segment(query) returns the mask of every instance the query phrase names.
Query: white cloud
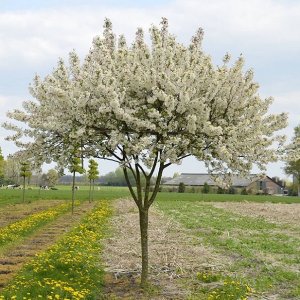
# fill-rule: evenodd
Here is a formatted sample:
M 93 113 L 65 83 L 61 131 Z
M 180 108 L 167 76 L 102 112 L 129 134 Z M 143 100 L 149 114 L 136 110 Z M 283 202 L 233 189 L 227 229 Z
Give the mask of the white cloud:
M 246 43 L 253 46 L 261 43 L 261 46 L 269 44 L 282 48 L 287 47 L 287 43 L 292 43 L 296 48 L 300 48 L 300 3 L 291 4 L 289 1 L 284 4 L 274 0 L 254 0 L 250 1 L 230 0 L 226 1 L 222 0 L 209 1 L 205 0 L 179 0 L 157 8 L 109 8 L 99 9 L 91 8 L 79 9 L 75 7 L 59 9 L 28 11 L 5 12 L 0 14 L 1 45 L 6 45 L 0 49 L 0 58 L 7 57 L 11 58 L 16 57 L 29 63 L 37 60 L 46 61 L 48 57 L 64 55 L 75 47 L 80 51 L 88 49 L 93 36 L 102 31 L 102 23 L 105 15 L 111 18 L 117 31 L 132 37 L 137 26 L 148 28 L 151 23 L 158 23 L 161 16 L 167 16 L 170 20 L 170 28 L 182 40 L 187 41 L 196 29 L 201 25 L 207 33 L 206 39 L 211 42 L 218 43 L 235 44 L 234 39 L 238 39 L 241 44 Z M 226 52 L 227 48 L 221 51 Z
M 102 25 L 105 17 L 108 16 L 114 21 L 114 27 L 119 29 L 119 33 L 130 33 L 131 37 L 135 31 L 136 27 L 144 24 L 147 19 L 149 20 L 147 27 L 151 22 L 151 17 L 146 17 L 146 13 L 142 13 L 136 10 L 121 11 L 108 9 L 100 13 L 94 10 L 79 10 L 70 8 L 69 10 L 55 10 L 24 12 L 13 12 L 0 14 L 0 43 L 5 46 L 0 49 L 0 64 L 13 62 L 15 58 L 28 64 L 39 61 L 44 63 L 53 57 L 64 56 L 75 47 L 81 53 L 87 52 L 95 35 L 102 33 Z M 129 23 L 128 20 L 135 20 L 136 22 Z
M 179 25 L 177 21 L 177 26 L 184 28 L 190 28 L 190 26 L 201 25 L 209 31 L 209 35 L 214 37 L 217 36 L 223 40 L 235 37 L 248 38 L 254 37 L 256 42 L 258 39 L 264 42 L 270 42 L 273 44 L 280 44 L 286 42 L 295 42 L 300 40 L 300 36 L 294 33 L 300 29 L 300 3 L 282 2 L 271 0 L 266 0 L 262 1 L 258 0 L 245 1 L 237 0 L 216 0 L 212 1 L 200 0 L 178 0 L 174 7 L 170 8 L 169 16 L 176 15 L 179 17 Z M 229 34 L 229 36 L 224 36 L 223 33 Z
M 0 107 L 3 107 L 7 101 L 6 97 L 0 96 Z
M 286 130 L 286 133 L 290 138 L 293 134 L 293 129 L 300 124 L 300 90 L 296 90 L 298 91 L 292 91 L 275 96 L 275 100 L 276 99 L 271 108 L 271 112 L 278 113 L 285 111 L 289 113 L 289 124 Z

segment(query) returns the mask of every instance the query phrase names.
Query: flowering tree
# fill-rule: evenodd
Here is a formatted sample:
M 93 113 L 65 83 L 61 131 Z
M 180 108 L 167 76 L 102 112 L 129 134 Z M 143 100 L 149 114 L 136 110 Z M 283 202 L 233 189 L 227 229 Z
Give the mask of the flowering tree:
M 298 125 L 294 130 L 294 136 L 290 145 L 288 145 L 286 149 L 287 151 L 286 159 L 286 163 L 285 172 L 290 175 L 293 175 L 298 187 L 298 195 L 300 198 L 300 125 Z
M 57 170 L 53 169 L 51 169 L 47 172 L 46 177 L 46 179 L 49 186 L 55 186 L 57 184 L 59 177 Z
M 261 99 L 258 94 L 258 85 L 253 80 L 253 71 L 243 72 L 243 57 L 238 58 L 236 62 L 230 64 L 230 56 L 225 54 L 222 66 L 214 66 L 210 57 L 201 50 L 203 30 L 199 29 L 188 46 L 181 45 L 168 31 L 167 19 L 163 18 L 160 29 L 154 26 L 150 27 L 151 46 L 145 43 L 142 29 L 138 29 L 134 43 L 128 47 L 124 35 L 116 39 L 109 19 L 105 20 L 103 37 L 95 37 L 90 51 L 82 63 L 73 51 L 70 55 L 70 62 L 68 67 L 60 60 L 54 72 L 42 80 L 37 75 L 31 88 L 31 92 L 36 101 L 24 101 L 24 109 L 10 112 L 9 117 L 27 124 L 27 128 L 23 129 L 11 124 L 5 124 L 6 128 L 15 130 L 16 134 L 10 138 L 27 153 L 35 155 L 35 161 L 54 160 L 64 165 L 73 146 L 80 140 L 82 155 L 101 158 L 118 162 L 122 168 L 131 194 L 139 210 L 142 254 L 142 271 L 141 280 L 142 286 L 146 286 L 148 273 L 148 211 L 156 197 L 163 172 L 170 164 L 178 164 L 186 157 L 193 155 L 200 160 L 205 162 L 211 171 L 221 174 L 249 172 L 254 162 L 263 170 L 265 164 L 276 159 L 276 152 L 272 146 L 276 142 L 282 143 L 282 137 L 273 133 L 286 126 L 286 114 L 270 115 L 267 110 L 272 102 L 271 98 Z M 137 187 L 133 188 L 129 178 L 131 172 Z M 33 139 L 26 143 L 21 139 L 27 135 Z M 153 188 L 149 187 L 154 174 L 156 178 Z M 146 182 L 143 188 L 142 179 Z

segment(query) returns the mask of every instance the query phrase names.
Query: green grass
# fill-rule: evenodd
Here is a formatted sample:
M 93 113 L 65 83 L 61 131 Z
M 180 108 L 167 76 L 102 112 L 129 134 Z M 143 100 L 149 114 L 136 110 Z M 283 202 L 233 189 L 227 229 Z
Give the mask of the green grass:
M 221 202 L 261 202 L 284 203 L 300 203 L 300 197 L 280 197 L 272 196 L 250 195 L 239 195 L 217 194 L 182 193 L 176 193 L 160 192 L 157 197 L 158 200 L 173 201 L 186 201 Z M 30 187 L 33 189 L 26 190 L 25 198 L 26 202 L 30 202 L 38 200 L 71 200 L 71 186 L 67 185 L 61 185 L 56 187 L 59 190 L 40 190 L 36 187 Z M 94 198 L 95 200 L 99 199 L 110 200 L 125 197 L 131 197 L 127 187 L 102 187 L 101 185 L 100 190 L 95 186 Z M 0 207 L 9 204 L 21 203 L 22 199 L 22 190 L 0 189 Z M 89 196 L 89 186 L 80 186 L 80 190 L 76 191 L 76 200 L 88 200 Z
M 197 236 L 199 242 L 204 244 L 214 249 L 220 256 L 228 257 L 234 261 L 230 268 L 224 271 L 228 276 L 242 278 L 259 293 L 267 292 L 281 294 L 282 299 L 293 299 L 300 296 L 300 274 L 293 270 L 300 269 L 299 260 L 300 238 L 294 232 L 300 232 L 300 225 L 296 228 L 285 225 L 271 223 L 261 218 L 257 218 L 248 216 L 244 216 L 217 208 L 210 204 L 200 201 L 176 198 L 176 200 L 165 200 L 160 198 L 158 205 L 159 208 L 191 230 L 191 233 Z M 203 294 L 203 287 L 202 290 L 196 291 L 196 297 Z M 206 296 L 210 295 L 211 290 L 206 288 Z M 274 259 L 270 262 L 266 257 Z M 229 196 L 227 195 L 217 195 L 220 196 Z
M 25 201 L 30 202 L 38 200 L 71 200 L 71 186 L 57 186 L 58 190 L 40 190 L 37 188 L 27 189 L 25 195 Z M 97 200 L 101 199 L 106 200 L 110 200 L 123 197 L 129 197 L 129 192 L 127 187 L 100 187 L 99 191 L 96 186 L 94 194 L 94 200 Z M 22 190 L 0 189 L 0 206 L 11 204 L 22 203 Z M 75 200 L 89 200 L 89 186 L 80 186 L 80 190 L 75 192 Z

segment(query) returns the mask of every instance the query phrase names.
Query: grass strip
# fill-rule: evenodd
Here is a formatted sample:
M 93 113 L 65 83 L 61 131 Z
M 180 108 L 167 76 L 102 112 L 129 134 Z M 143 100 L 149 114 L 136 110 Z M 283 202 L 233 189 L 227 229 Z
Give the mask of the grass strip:
M 0 249 L 6 246 L 11 243 L 23 238 L 31 233 L 38 228 L 53 220 L 66 212 L 71 208 L 70 204 L 64 203 L 44 211 L 37 213 L 33 214 L 18 221 L 10 224 L 4 227 L 0 228 Z
M 98 299 L 101 292 L 104 271 L 101 267 L 99 255 L 102 247 L 99 241 L 105 236 L 106 226 L 108 218 L 111 214 L 111 210 L 107 202 L 101 200 L 101 206 L 95 209 L 81 221 L 81 223 L 65 236 L 60 241 L 45 252 L 38 254 L 34 260 L 27 264 L 15 278 L 1 293 L 0 299 L 28 299 L 62 299 L 66 300 L 70 299 L 74 300 L 87 299 Z

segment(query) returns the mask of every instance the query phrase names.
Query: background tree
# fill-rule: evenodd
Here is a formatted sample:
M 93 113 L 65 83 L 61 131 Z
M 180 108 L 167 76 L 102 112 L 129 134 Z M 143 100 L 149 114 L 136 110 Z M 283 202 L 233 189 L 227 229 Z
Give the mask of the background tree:
M 210 192 L 210 186 L 206 183 L 208 182 L 205 182 L 202 189 L 202 193 L 205 193 L 206 194 Z
M 75 179 L 76 173 L 82 174 L 84 173 L 84 169 L 82 166 L 82 162 L 80 158 L 75 156 L 73 156 L 70 163 L 69 167 L 69 171 L 71 172 L 73 176 L 72 185 L 72 215 L 74 212 L 75 192 Z
M 184 193 L 185 191 L 185 184 L 182 182 L 180 182 L 178 188 L 178 193 Z
M 9 155 L 6 160 L 4 167 L 5 178 L 8 184 L 17 184 L 19 183 L 20 171 L 20 163 L 18 159 L 17 158 L 10 155 Z
M 22 200 L 23 204 L 25 201 L 25 190 L 26 182 L 26 178 L 30 178 L 32 174 L 31 170 L 30 169 L 30 164 L 27 162 L 21 162 L 20 165 L 21 165 L 20 170 L 20 175 L 23 179 L 23 185 Z
M 298 193 L 299 198 L 300 196 L 300 125 L 298 125 L 294 130 L 294 137 L 292 138 L 292 142 L 287 148 L 286 164 L 285 169 L 286 174 L 294 176 L 293 177 L 293 182 L 297 185 Z
M 220 66 L 214 66 L 209 55 L 205 54 L 201 47 L 203 30 L 199 29 L 189 45 L 185 46 L 177 41 L 173 35 L 169 33 L 167 20 L 163 17 L 160 29 L 153 25 L 150 29 L 150 45 L 145 44 L 143 29 L 138 29 L 134 43 L 128 47 L 123 35 L 116 40 L 110 20 L 105 20 L 103 37 L 96 37 L 88 54 L 82 63 L 74 52 L 70 53 L 69 68 L 61 59 L 55 71 L 43 80 L 37 75 L 31 87 L 31 94 L 37 100 L 24 102 L 24 110 L 18 110 L 8 113 L 9 118 L 26 123 L 26 130 L 11 123 L 4 124 L 5 128 L 14 130 L 15 134 L 10 138 L 37 162 L 54 161 L 62 165 L 66 165 L 74 144 L 81 140 L 82 152 L 89 157 L 95 157 L 114 161 L 120 164 L 133 199 L 138 207 L 140 223 L 142 260 L 141 286 L 146 286 L 148 275 L 148 220 L 149 210 L 157 195 L 163 172 L 168 166 L 179 163 L 186 157 L 193 155 L 205 163 L 214 174 L 244 174 L 249 173 L 254 163 L 263 171 L 267 163 L 277 159 L 277 151 L 272 146 L 276 143 L 282 144 L 282 136 L 273 133 L 285 127 L 287 118 L 286 114 L 272 115 L 268 113 L 272 98 L 260 99 L 258 92 L 258 84 L 253 81 L 253 71 L 243 71 L 244 60 L 240 56 L 234 63 L 230 63 L 230 56 L 226 54 Z M 150 191 L 151 179 L 156 175 L 154 186 Z M 129 173 L 133 176 L 136 189 L 129 179 Z M 220 184 L 227 180 L 227 176 L 221 176 Z M 23 138 L 30 137 L 30 142 L 26 142 Z M 145 179 L 144 186 L 141 178 Z
M 57 183 L 59 178 L 58 173 L 55 169 L 51 169 L 47 172 L 46 176 L 47 184 L 50 186 L 55 186 Z
M 180 176 L 180 173 L 176 172 L 174 172 L 173 177 L 174 178 L 175 178 Z
M 94 189 L 94 185 L 95 179 L 99 178 L 98 164 L 95 160 L 91 159 L 89 160 L 88 177 L 90 185 L 89 194 L 89 201 L 90 203 L 92 199 L 93 201 Z
M 121 167 L 117 167 L 115 171 L 110 172 L 107 174 L 103 176 L 104 185 L 105 184 L 109 186 L 127 186 L 127 181 L 124 175 L 123 169 Z M 135 179 L 133 174 L 131 173 L 128 174 L 128 179 L 133 188 L 134 186 L 135 188 L 136 184 Z M 141 177 L 141 183 L 144 187 L 145 183 L 145 179 L 143 174 Z

